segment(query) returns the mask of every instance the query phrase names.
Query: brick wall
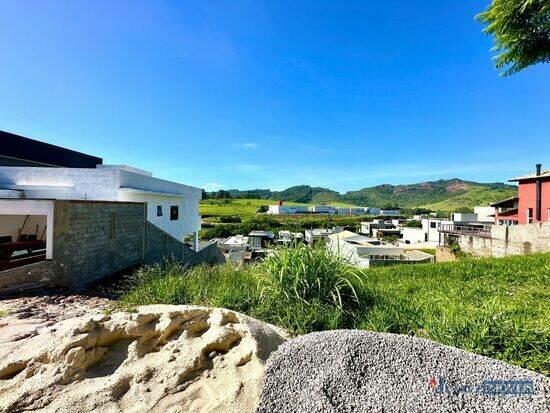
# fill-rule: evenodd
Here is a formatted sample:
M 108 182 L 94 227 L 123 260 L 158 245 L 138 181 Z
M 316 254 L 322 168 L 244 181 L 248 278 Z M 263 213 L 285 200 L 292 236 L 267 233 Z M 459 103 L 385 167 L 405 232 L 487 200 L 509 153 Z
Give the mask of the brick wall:
M 476 255 L 486 257 L 501 257 L 511 255 L 520 255 L 541 252 L 550 252 L 550 223 L 539 223 L 535 224 L 528 224 L 513 226 L 492 226 L 492 238 L 485 238 L 463 235 L 459 237 L 459 244 L 462 251 Z

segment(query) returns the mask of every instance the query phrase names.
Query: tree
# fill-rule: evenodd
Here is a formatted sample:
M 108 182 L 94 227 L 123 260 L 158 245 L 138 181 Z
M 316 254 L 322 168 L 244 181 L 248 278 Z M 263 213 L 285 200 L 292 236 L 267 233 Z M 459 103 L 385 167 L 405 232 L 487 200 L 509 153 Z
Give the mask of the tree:
M 497 69 L 503 69 L 502 75 L 506 76 L 516 73 L 529 66 L 538 63 L 550 63 L 550 0 L 493 0 L 486 10 L 476 16 L 477 20 L 486 25 L 483 32 L 494 37 L 494 50 L 498 53 L 495 57 L 495 65 Z

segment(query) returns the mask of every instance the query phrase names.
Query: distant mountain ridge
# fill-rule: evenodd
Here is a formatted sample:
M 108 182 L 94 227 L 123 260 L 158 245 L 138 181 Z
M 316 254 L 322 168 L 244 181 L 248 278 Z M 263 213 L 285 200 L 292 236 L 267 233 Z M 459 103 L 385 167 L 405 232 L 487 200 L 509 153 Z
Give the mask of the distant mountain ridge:
M 233 198 L 250 198 L 270 200 L 282 200 L 291 202 L 312 203 L 319 203 L 342 202 L 359 206 L 384 207 L 393 206 L 403 208 L 425 208 L 436 210 L 470 209 L 478 205 L 487 205 L 488 203 L 516 195 L 518 187 L 502 183 L 479 183 L 456 178 L 401 185 L 383 184 L 341 194 L 331 189 L 306 185 L 293 186 L 282 191 L 272 191 L 268 189 L 240 190 L 233 189 L 228 191 Z

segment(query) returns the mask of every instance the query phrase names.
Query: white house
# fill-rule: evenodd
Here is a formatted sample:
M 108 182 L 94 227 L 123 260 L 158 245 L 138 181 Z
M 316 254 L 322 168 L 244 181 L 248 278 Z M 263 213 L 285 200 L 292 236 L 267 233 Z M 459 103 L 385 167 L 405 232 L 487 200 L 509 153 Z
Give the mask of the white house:
M 474 212 L 477 216 L 477 221 L 480 222 L 490 223 L 490 224 L 494 223 L 494 221 L 495 207 L 487 206 L 488 207 L 477 206 L 479 207 L 474 207 Z
M 421 262 L 434 262 L 434 256 L 418 251 L 409 251 L 405 252 L 403 248 L 390 244 L 385 243 L 377 239 L 359 235 L 349 231 L 344 231 L 339 233 L 333 234 L 328 236 L 327 245 L 328 250 L 344 259 L 351 264 L 363 268 L 367 268 L 378 265 L 397 264 L 410 261 Z
M 427 236 L 426 242 L 439 243 L 440 235 L 439 230 L 442 225 L 446 225 L 453 224 L 453 220 L 448 220 L 437 218 L 426 218 L 422 220 L 422 229 Z
M 401 241 L 406 244 L 412 244 L 423 243 L 427 241 L 427 234 L 422 228 L 412 227 L 401 227 L 401 233 L 402 237 Z
M 109 201 L 143 202 L 147 204 L 147 220 L 181 242 L 188 236 L 192 236 L 196 247 L 198 240 L 198 232 L 200 228 L 200 219 L 198 207 L 202 189 L 153 177 L 152 173 L 128 166 L 112 165 L 99 165 L 95 168 L 65 168 L 0 166 L 0 197 L 7 198 Z

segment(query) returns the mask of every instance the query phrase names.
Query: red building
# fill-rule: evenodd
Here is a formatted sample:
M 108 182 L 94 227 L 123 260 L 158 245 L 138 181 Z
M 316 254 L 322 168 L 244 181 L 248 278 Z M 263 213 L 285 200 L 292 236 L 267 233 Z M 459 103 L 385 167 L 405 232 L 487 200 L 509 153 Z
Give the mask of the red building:
M 550 222 L 550 170 L 541 171 L 541 165 L 537 163 L 535 173 L 533 174 L 511 179 L 510 182 L 518 182 L 519 186 L 518 191 L 518 197 L 508 199 L 491 204 L 495 209 L 495 224 L 500 225 L 512 225 L 545 222 Z

